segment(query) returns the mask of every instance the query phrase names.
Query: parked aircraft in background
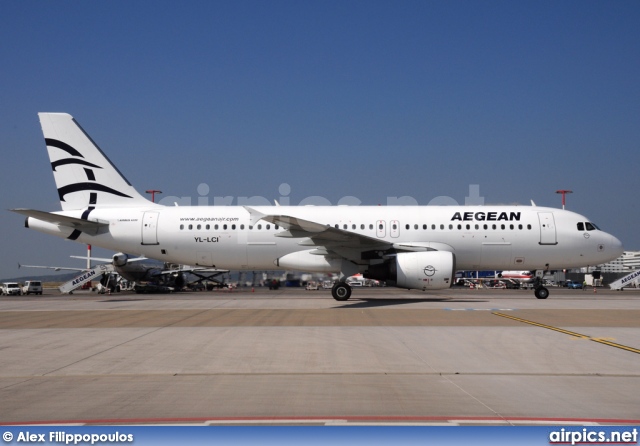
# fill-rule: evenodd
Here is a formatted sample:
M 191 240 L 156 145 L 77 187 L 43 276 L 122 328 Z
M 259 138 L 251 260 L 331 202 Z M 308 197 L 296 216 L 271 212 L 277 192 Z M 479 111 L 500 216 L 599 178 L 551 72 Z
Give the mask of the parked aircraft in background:
M 20 265 L 19 267 L 52 269 L 57 271 L 64 270 L 86 273 L 60 286 L 62 292 L 69 292 L 86 282 L 100 278 L 101 285 L 112 290 L 116 287 L 118 279 L 113 276 L 114 272 L 127 281 L 136 284 L 136 291 L 161 291 L 170 288 L 181 289 L 188 284 L 200 282 L 207 280 L 217 282 L 216 277 L 229 271 L 199 267 L 195 268 L 183 265 L 171 265 L 155 260 L 144 257 L 131 257 L 123 253 L 117 253 L 111 258 L 91 257 L 87 260 L 105 263 L 85 268 L 64 267 L 52 266 Z M 199 278 L 191 281 L 187 280 L 186 274 L 194 275 Z M 71 256 L 72 258 L 87 259 L 87 257 L 77 256 Z
M 525 283 L 533 281 L 535 278 L 535 273 L 531 271 L 503 271 L 498 274 L 498 278 L 508 279 L 512 279 L 516 280 L 520 282 L 525 282 Z
M 26 216 L 25 226 L 52 235 L 117 251 L 132 252 L 167 262 L 239 270 L 270 270 L 274 268 L 315 272 L 340 273 L 341 280 L 332 287 L 332 296 L 338 300 L 348 300 L 352 288 L 343 280 L 359 272 L 366 278 L 386 281 L 387 285 L 410 289 L 437 290 L 451 287 L 456 270 L 507 270 L 521 267 L 531 271 L 570 268 L 604 263 L 622 255 L 622 245 L 617 238 L 601 230 L 584 216 L 565 210 L 532 206 L 311 206 L 167 207 L 151 202 L 138 193 L 70 115 L 61 113 L 39 113 L 40 119 L 62 208 L 58 213 L 19 208 L 12 210 Z M 535 296 L 541 299 L 548 297 L 549 291 L 538 281 L 535 285 Z

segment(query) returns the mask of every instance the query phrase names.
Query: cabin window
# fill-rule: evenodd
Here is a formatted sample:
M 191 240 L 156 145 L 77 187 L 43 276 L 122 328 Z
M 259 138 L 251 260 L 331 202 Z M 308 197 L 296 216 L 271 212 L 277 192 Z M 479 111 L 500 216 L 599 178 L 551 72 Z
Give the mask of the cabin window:
M 262 229 L 262 225 L 260 224 L 258 224 L 257 227 L 258 230 L 261 230 Z
M 236 228 L 236 226 L 234 223 L 231 228 L 233 230 L 237 229 Z
M 484 224 L 483 227 L 484 230 L 487 230 L 488 229 L 488 225 Z
M 466 229 L 469 230 L 470 230 L 470 225 L 468 224 L 466 224 Z
M 414 229 L 416 230 L 420 229 L 419 228 L 418 224 L 414 224 Z
M 365 225 L 363 224 L 361 224 L 360 229 L 363 230 L 365 229 Z
M 528 230 L 531 230 L 532 228 L 531 224 L 528 224 L 527 227 Z
M 210 226 L 208 223 L 205 228 L 206 230 L 210 230 Z
M 270 230 L 271 225 L 269 224 L 267 224 L 266 227 L 267 230 Z
M 241 224 L 240 227 L 241 230 L 244 230 L 245 226 L 244 228 L 244 224 Z
M 522 230 L 523 228 L 522 224 L 519 224 L 518 227 L 519 230 Z
M 427 224 L 423 224 L 423 230 L 427 230 L 428 225 Z
M 514 229 L 514 225 L 512 223 L 510 226 L 511 231 L 512 230 Z
M 182 223 L 180 226 L 180 230 L 184 230 L 184 226 Z
M 440 227 L 441 230 L 444 230 L 445 227 L 444 224 L 441 224 Z
M 505 229 L 505 225 L 503 224 L 501 224 L 501 229 L 504 230 Z
M 201 230 L 201 226 L 199 223 L 197 226 L 197 230 Z
M 373 224 L 370 224 L 369 227 L 370 230 L 373 230 Z
M 497 230 L 495 229 L 497 228 L 495 224 L 493 224 L 492 227 L 493 230 Z
M 432 230 L 435 230 L 436 229 L 436 225 L 434 224 L 432 224 Z
M 227 230 L 227 226 L 228 228 L 227 224 L 224 224 L 223 226 L 223 230 Z
M 189 230 L 192 230 L 193 229 L 193 225 L 190 224 L 188 227 Z
M 476 231 L 477 230 L 479 229 L 479 225 L 477 223 L 475 226 Z

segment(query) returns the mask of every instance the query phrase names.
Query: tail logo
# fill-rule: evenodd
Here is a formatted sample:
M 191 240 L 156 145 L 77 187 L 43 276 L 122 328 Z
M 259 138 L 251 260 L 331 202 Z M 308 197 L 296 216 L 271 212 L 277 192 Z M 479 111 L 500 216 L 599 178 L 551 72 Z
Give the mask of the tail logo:
M 100 183 L 88 182 L 77 182 L 58 188 L 59 198 L 61 202 L 65 201 L 64 196 L 70 193 L 89 190 L 92 191 L 102 192 L 126 198 L 133 198 L 130 196 Z M 51 163 L 53 172 L 60 166 L 75 164 L 85 166 L 84 170 L 88 181 L 96 181 L 94 171 L 90 168 L 99 169 L 103 168 L 84 159 L 70 158 L 64 158 Z M 54 147 L 62 150 L 74 157 L 84 158 L 82 154 L 70 145 L 56 139 L 46 138 L 45 140 L 47 147 Z M 97 194 L 91 193 L 91 204 L 96 204 L 97 198 Z

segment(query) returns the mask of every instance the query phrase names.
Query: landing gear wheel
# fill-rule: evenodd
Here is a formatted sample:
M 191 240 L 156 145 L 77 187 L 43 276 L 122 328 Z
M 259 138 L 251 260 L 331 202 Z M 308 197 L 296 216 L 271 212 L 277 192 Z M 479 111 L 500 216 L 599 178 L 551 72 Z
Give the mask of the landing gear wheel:
M 535 294 L 536 298 L 541 299 L 545 299 L 549 296 L 549 292 L 547 288 L 543 287 L 540 287 L 535 289 Z
M 332 295 L 335 300 L 340 301 L 345 301 L 349 299 L 351 295 L 351 287 L 344 282 L 337 282 L 332 288 Z

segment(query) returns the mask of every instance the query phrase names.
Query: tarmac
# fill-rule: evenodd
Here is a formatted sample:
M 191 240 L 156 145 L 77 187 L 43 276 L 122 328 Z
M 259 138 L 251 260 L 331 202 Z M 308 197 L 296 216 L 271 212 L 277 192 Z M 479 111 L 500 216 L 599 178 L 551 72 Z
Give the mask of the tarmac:
M 254 289 L 156 295 L 75 293 L 69 297 L 48 289 L 43 296 L 0 297 L 0 424 L 94 424 L 333 425 L 376 424 L 425 425 L 640 424 L 640 290 L 571 290 L 551 287 L 549 299 L 537 300 L 532 291 L 454 288 L 437 292 L 410 291 L 390 288 L 357 288 L 348 302 L 336 302 L 327 290 L 282 289 L 277 291 Z

